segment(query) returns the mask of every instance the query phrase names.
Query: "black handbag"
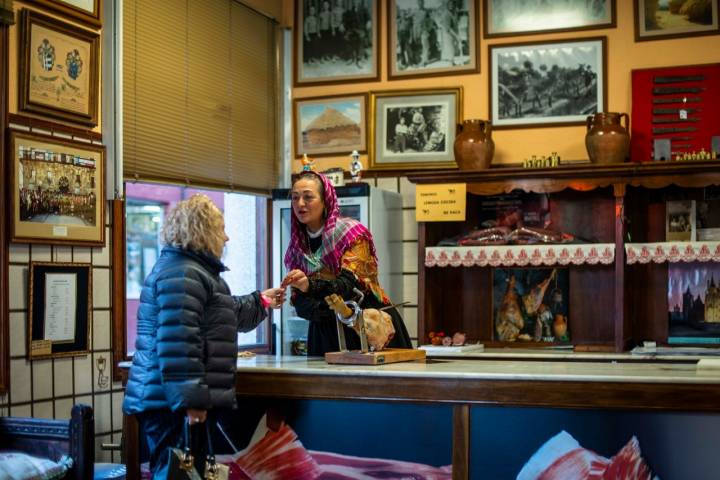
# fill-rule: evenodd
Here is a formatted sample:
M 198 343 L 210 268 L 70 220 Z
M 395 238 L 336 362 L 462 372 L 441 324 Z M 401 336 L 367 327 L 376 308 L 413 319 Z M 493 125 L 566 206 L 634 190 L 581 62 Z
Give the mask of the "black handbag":
M 191 443 L 189 423 L 185 420 L 183 428 L 183 435 L 179 446 L 168 450 L 169 458 L 165 468 L 157 472 L 154 477 L 155 480 L 228 480 L 229 474 L 229 467 L 224 465 L 217 464 L 214 456 L 210 431 L 210 420 L 205 422 L 205 428 L 207 447 L 207 454 L 204 475 L 200 475 L 194 465 L 194 457 L 191 451 Z

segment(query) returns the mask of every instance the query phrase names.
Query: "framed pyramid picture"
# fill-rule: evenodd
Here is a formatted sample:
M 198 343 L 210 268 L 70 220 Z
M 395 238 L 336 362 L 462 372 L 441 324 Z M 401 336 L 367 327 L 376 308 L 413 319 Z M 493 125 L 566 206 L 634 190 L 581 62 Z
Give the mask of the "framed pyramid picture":
M 294 101 L 295 156 L 299 157 L 305 154 L 316 156 L 345 155 L 355 150 L 365 153 L 367 140 L 366 119 L 367 97 L 366 93 L 356 95 L 347 95 L 298 99 Z

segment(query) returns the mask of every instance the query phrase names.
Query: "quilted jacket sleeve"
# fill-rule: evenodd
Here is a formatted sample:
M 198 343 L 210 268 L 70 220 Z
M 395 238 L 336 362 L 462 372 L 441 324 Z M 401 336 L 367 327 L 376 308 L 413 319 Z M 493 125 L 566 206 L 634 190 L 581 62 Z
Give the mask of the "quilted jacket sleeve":
M 156 299 L 158 307 L 157 344 L 158 363 L 164 392 L 171 409 L 176 412 L 189 408 L 207 409 L 210 405 L 210 394 L 205 379 L 204 342 L 202 335 L 201 322 L 206 302 L 211 294 L 209 285 L 199 272 L 191 268 L 177 268 L 160 277 L 156 284 Z
M 260 292 L 257 291 L 250 294 L 242 296 L 234 296 L 234 310 L 238 325 L 238 332 L 247 332 L 254 329 L 267 317 L 267 313 L 266 309 L 262 307 L 262 303 L 260 297 Z

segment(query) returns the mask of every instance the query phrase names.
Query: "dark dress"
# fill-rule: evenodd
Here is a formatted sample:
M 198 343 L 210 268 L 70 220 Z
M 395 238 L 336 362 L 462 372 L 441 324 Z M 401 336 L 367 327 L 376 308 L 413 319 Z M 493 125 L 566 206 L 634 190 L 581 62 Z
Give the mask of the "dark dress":
M 311 275 L 308 292 L 302 292 L 293 288 L 292 300 L 298 315 L 303 318 L 309 320 L 307 340 L 308 356 L 321 356 L 328 352 L 339 351 L 335 313 L 330 309 L 325 301 L 324 297 L 333 293 L 341 296 L 346 300 L 357 300 L 359 296 L 352 290 L 356 288 L 364 293 L 364 299 L 361 308 L 380 308 L 388 305 L 379 300 L 351 271 L 342 268 L 339 274 L 334 280 L 325 280 Z M 394 335 L 387 348 L 412 348 L 411 340 L 401 316 L 394 307 L 385 311 L 391 316 L 395 331 Z M 356 350 L 360 349 L 360 340 L 358 334 L 351 328 L 343 325 L 347 349 Z M 321 238 L 309 239 L 309 245 L 313 252 L 321 246 Z

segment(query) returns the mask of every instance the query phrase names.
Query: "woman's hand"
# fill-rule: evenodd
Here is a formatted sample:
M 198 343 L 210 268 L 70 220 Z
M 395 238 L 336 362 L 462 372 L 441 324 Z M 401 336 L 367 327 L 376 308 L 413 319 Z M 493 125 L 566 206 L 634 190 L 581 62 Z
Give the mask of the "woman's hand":
M 260 293 L 264 296 L 271 302 L 267 306 L 270 308 L 276 309 L 280 308 L 283 304 L 285 300 L 285 288 L 271 288 Z
M 303 292 L 307 292 L 309 288 L 309 280 L 303 271 L 298 269 L 294 269 L 288 273 L 281 283 L 281 287 L 291 286 L 296 288 Z
M 186 415 L 188 423 L 192 425 L 205 422 L 207 418 L 207 410 L 194 409 L 188 408 L 186 411 Z

